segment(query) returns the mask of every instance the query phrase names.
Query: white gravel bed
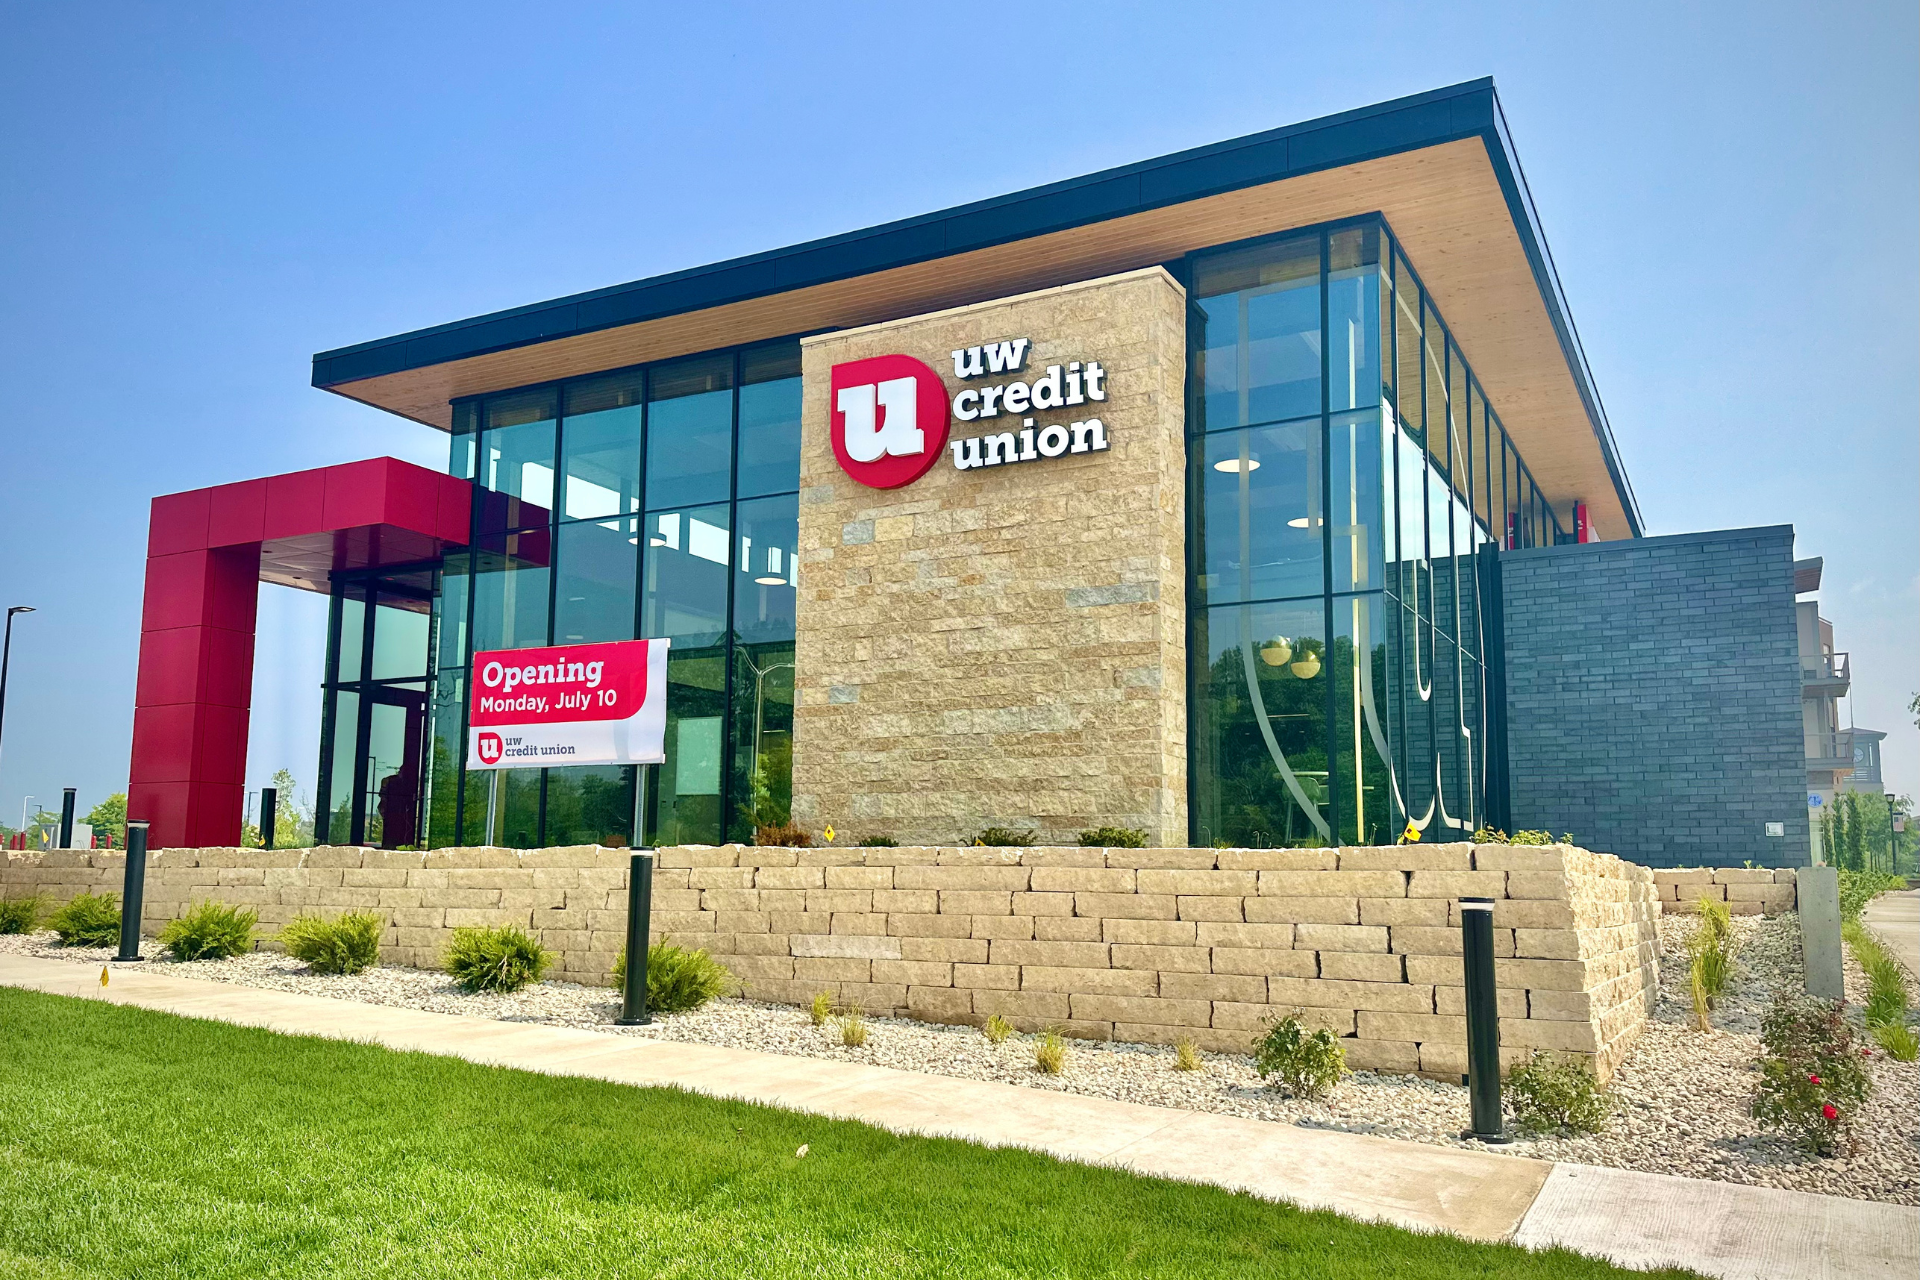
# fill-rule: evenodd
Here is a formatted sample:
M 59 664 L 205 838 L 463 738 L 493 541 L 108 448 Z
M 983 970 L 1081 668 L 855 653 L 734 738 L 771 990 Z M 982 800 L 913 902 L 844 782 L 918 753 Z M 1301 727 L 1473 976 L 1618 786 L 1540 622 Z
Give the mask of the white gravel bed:
M 1458 1136 L 1470 1121 L 1467 1093 L 1460 1085 L 1368 1072 L 1354 1073 L 1327 1101 L 1301 1102 L 1261 1083 L 1248 1056 L 1205 1053 L 1202 1071 L 1179 1072 L 1168 1046 L 1072 1041 L 1066 1072 L 1052 1077 L 1036 1071 L 1029 1036 L 992 1046 L 977 1029 L 870 1017 L 868 1042 L 858 1049 L 841 1046 L 837 1022 L 814 1028 L 805 1009 L 740 999 L 720 999 L 693 1013 L 662 1016 L 650 1027 L 615 1028 L 618 998 L 609 988 L 546 981 L 510 995 L 464 993 L 441 973 L 385 965 L 356 976 L 319 976 L 283 954 L 263 951 L 228 960 L 192 962 L 193 977 L 369 1003 L 868 1064 L 1452 1146 L 1476 1146 Z M 1784 1136 L 1764 1132 L 1745 1114 L 1759 1048 L 1758 1025 L 1775 986 L 1798 987 L 1802 980 L 1797 918 L 1736 918 L 1742 944 L 1734 981 L 1711 1034 L 1693 1031 L 1690 1001 L 1684 998 L 1685 939 L 1694 922 L 1670 918 L 1660 1007 L 1611 1084 L 1614 1112 L 1605 1132 L 1594 1137 L 1523 1139 L 1494 1151 L 1920 1206 L 1920 1064 L 1896 1064 L 1876 1049 L 1872 1065 L 1877 1084 L 1854 1155 L 1822 1160 L 1805 1153 Z M 0 937 L 0 950 L 99 965 L 112 957 L 113 948 L 60 948 L 51 934 Z M 1862 979 L 1849 958 L 1849 995 Z M 174 964 L 159 952 L 155 967 Z

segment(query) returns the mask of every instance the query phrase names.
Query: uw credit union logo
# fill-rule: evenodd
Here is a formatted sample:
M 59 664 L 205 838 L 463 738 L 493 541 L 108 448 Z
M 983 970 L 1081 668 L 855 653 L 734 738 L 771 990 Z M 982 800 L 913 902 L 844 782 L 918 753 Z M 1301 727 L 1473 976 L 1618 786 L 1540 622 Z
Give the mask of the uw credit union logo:
M 502 737 L 498 734 L 484 731 L 478 735 L 478 753 L 482 763 L 490 765 L 498 762 L 502 756 L 504 745 Z
M 950 412 L 943 382 L 931 367 L 912 357 L 895 353 L 834 365 L 830 380 L 830 438 L 841 468 L 859 483 L 878 489 L 897 489 L 920 478 L 937 462 L 946 445 L 950 427 Z

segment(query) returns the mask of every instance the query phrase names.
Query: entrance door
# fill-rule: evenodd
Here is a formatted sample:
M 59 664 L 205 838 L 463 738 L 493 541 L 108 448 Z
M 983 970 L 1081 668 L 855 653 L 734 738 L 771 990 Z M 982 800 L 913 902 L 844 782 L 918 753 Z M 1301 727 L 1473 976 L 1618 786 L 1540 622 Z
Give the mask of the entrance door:
M 427 674 L 432 635 L 432 570 L 423 569 L 409 575 L 372 575 L 336 581 L 327 706 L 323 728 L 321 805 L 316 818 L 321 840 L 393 848 L 416 844 L 420 838 L 429 696 Z
M 365 790 L 358 807 L 364 843 L 392 849 L 418 840 L 422 748 L 427 717 L 427 695 L 422 691 L 380 686 L 369 692 L 363 751 Z

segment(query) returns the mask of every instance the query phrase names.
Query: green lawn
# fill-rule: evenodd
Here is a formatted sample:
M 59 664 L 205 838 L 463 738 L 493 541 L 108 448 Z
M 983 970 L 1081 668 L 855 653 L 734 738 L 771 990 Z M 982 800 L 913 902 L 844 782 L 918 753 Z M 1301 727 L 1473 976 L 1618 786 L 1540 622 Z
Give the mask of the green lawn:
M 902 1138 L 869 1127 L 683 1094 L 482 1067 L 455 1060 L 233 1027 L 93 1002 L 0 988 L 0 1274 L 16 1277 L 329 1276 L 453 1277 L 692 1276 L 1593 1277 L 1627 1274 L 1593 1261 L 1415 1235 L 1225 1193 L 944 1140 Z

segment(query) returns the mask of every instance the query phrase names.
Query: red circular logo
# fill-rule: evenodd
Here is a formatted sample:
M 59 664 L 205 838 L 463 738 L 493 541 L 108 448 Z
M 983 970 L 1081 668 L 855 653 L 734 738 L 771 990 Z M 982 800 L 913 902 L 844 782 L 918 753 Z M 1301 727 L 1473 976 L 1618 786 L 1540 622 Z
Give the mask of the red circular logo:
M 488 732 L 481 732 L 478 737 L 479 756 L 483 764 L 496 764 L 501 758 L 504 746 L 503 739 L 499 734 Z
M 950 413 L 943 381 L 931 367 L 912 357 L 895 354 L 875 357 L 834 365 L 830 379 L 830 436 L 838 463 L 850 476 L 863 485 L 879 489 L 896 489 L 917 480 L 935 464 L 946 445 L 950 428 Z

